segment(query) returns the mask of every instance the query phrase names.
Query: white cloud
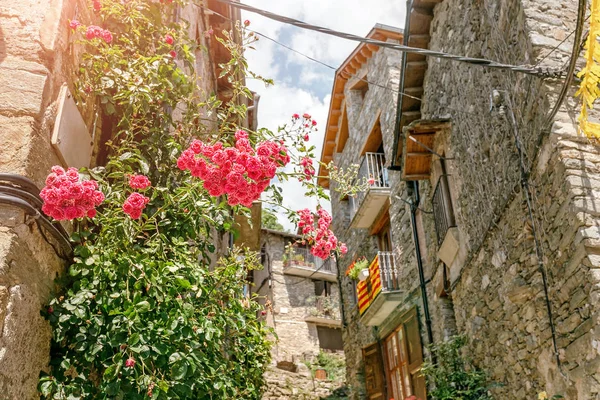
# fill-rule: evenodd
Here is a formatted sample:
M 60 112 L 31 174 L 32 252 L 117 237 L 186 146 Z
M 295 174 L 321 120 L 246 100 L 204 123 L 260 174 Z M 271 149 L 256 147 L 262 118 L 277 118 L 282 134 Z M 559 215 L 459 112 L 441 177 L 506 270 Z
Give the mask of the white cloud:
M 275 80 L 276 85 L 265 89 L 263 84 L 254 80 L 248 80 L 249 87 L 261 95 L 258 112 L 259 126 L 268 128 L 275 131 L 277 127 L 289 122 L 292 114 L 308 112 L 318 121 L 320 127 L 325 127 L 330 99 L 330 92 L 335 72 L 262 37 L 255 46 L 256 50 L 247 52 L 250 68 L 253 72 Z M 244 3 L 279 14 L 336 30 L 365 36 L 376 23 L 380 23 L 402 28 L 404 23 L 405 5 L 404 1 L 372 0 L 367 3 L 360 0 L 243 0 Z M 337 68 L 359 43 L 353 42 L 283 24 L 249 12 L 243 12 L 243 18 L 251 21 L 250 28 L 287 45 L 303 53 Z M 308 207 L 314 209 L 316 202 L 303 196 L 303 190 L 298 182 L 282 183 L 286 206 L 295 210 Z M 320 158 L 323 136 L 323 132 L 319 131 L 310 141 L 317 147 L 316 158 Z M 287 229 L 293 229 L 292 225 L 280 214 L 279 219 Z

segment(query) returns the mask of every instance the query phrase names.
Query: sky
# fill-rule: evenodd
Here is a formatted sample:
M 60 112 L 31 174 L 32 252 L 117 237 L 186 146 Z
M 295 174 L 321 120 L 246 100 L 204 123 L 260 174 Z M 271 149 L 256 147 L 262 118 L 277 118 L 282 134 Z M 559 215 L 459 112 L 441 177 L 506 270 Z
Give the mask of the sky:
M 259 94 L 258 125 L 275 131 L 290 120 L 292 114 L 309 113 L 318 123 L 318 127 L 325 128 L 335 71 L 299 55 L 267 39 L 261 38 L 255 45 L 255 50 L 249 50 L 246 54 L 252 71 L 264 77 L 272 78 L 276 84 L 267 88 L 262 82 L 250 79 L 246 82 L 249 88 Z M 407 2 L 400 0 L 241 0 L 246 4 L 298 20 L 344 32 L 366 36 L 373 26 L 378 23 L 403 28 Z M 296 50 L 331 66 L 337 68 L 355 48 L 358 43 L 283 24 L 243 10 L 241 19 L 250 21 L 250 29 L 283 43 Z M 282 184 L 285 205 L 294 210 L 305 208 L 316 209 L 316 200 L 304 198 L 300 183 L 288 182 Z M 320 159 L 324 129 L 320 129 L 311 139 L 311 144 L 317 145 L 316 158 Z M 293 225 L 280 213 L 279 220 L 287 230 L 293 230 Z

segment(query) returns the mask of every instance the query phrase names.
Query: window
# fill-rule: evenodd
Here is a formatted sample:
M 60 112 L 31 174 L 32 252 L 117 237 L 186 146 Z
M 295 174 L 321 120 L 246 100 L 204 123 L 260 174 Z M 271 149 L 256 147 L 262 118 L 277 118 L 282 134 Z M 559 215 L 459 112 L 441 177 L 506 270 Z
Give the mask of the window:
M 331 293 L 331 283 L 326 281 L 316 280 L 314 280 L 315 295 L 318 296 L 329 296 Z
M 432 204 L 438 245 L 442 244 L 449 229 L 456 226 L 449 185 L 448 180 L 448 176 L 446 171 L 444 158 L 439 160 L 441 167 L 440 172 L 441 172 L 433 194 Z
M 386 374 L 388 381 L 388 397 L 395 399 L 403 399 L 412 395 L 422 399 L 426 399 L 426 391 L 425 378 L 420 374 L 423 361 L 422 349 L 419 331 L 416 309 L 412 309 L 402 319 L 402 323 L 389 335 L 384 339 L 384 350 L 385 356 Z
M 332 328 L 323 326 L 317 326 L 317 333 L 319 341 L 319 348 L 327 350 L 343 350 L 343 345 L 341 329 Z

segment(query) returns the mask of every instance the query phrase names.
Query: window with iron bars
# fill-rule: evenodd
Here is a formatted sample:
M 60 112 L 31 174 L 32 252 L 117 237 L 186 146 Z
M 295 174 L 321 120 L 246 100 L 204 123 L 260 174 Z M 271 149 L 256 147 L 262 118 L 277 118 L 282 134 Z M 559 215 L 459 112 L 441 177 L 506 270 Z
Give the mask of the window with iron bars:
M 443 168 L 443 173 L 439 178 L 433 195 L 432 204 L 437 240 L 439 247 L 443 242 L 447 232 L 451 227 L 456 227 L 455 215 L 453 210 L 448 181 L 448 176 L 445 172 L 445 168 Z

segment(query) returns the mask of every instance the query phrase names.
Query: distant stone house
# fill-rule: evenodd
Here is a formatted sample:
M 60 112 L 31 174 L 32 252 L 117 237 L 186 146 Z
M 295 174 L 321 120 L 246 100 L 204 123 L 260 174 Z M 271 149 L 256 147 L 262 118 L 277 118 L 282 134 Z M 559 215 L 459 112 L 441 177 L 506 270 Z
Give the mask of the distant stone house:
M 75 77 L 84 49 L 78 44 L 69 26 L 69 20 L 76 19 L 86 25 L 100 23 L 91 11 L 91 2 L 80 0 L 42 1 L 27 0 L 23 1 L 2 1 L 0 8 L 0 159 L 0 399 L 39 399 L 37 387 L 40 371 L 47 368 L 50 352 L 50 326 L 40 313 L 56 289 L 54 279 L 65 271 L 66 263 L 62 258 L 71 251 L 68 239 L 69 224 L 53 223 L 40 214 L 39 190 L 52 166 L 78 167 L 102 165 L 106 161 L 107 148 L 104 143 L 110 138 L 112 119 L 108 116 L 95 114 L 94 101 L 76 105 L 71 94 L 75 91 Z M 182 18 L 188 21 L 189 36 L 201 45 L 196 55 L 196 71 L 201 78 L 199 90 L 208 94 L 215 93 L 222 101 L 231 98 L 231 86 L 226 76 L 219 78 L 219 65 L 230 60 L 227 52 L 214 35 L 204 35 L 211 27 L 217 33 L 234 28 L 232 22 L 240 19 L 239 9 L 210 0 L 204 4 L 211 10 L 206 12 L 194 5 L 175 8 L 172 18 L 176 20 Z M 245 125 L 256 127 L 256 104 L 249 104 L 249 114 Z
M 600 222 L 598 218 L 599 149 L 577 134 L 575 101 L 569 95 L 556 116 L 549 116 L 560 83 L 525 74 L 412 54 L 361 43 L 336 72 L 321 161 L 335 161 L 339 167 L 359 164 L 359 178 L 369 179 L 369 189 L 349 198 L 331 190 L 334 229 L 341 241 L 348 243 L 349 253 L 337 261 L 343 272 L 359 257 L 364 256 L 370 263 L 368 279 L 358 283 L 341 274 L 342 326 L 348 381 L 355 399 L 404 399 L 412 394 L 425 400 L 428 387 L 420 371 L 432 343 L 438 343 L 457 333 L 468 336 L 468 355 L 499 386 L 492 390 L 497 399 L 535 399 L 541 390 L 570 399 L 596 399 L 600 392 L 599 316 L 598 309 Z M 410 0 L 404 31 L 377 24 L 369 34 L 370 38 L 456 54 L 495 60 L 511 65 L 540 65 L 561 69 L 569 59 L 577 9 L 577 1 L 507 1 Z M 324 176 L 318 184 L 335 190 L 335 183 Z M 528 182 L 529 195 L 521 183 Z
M 254 282 L 251 291 L 259 296 L 258 301 L 265 305 L 265 318 L 269 326 L 273 327 L 277 336 L 272 352 L 274 363 L 299 363 L 312 360 L 320 351 L 341 352 L 342 346 L 340 308 L 340 297 L 336 264 L 333 258 L 324 261 L 312 255 L 309 248 L 296 244 L 301 237 L 290 233 L 262 229 L 260 237 L 261 243 L 261 257 L 265 269 L 253 271 L 249 280 Z

